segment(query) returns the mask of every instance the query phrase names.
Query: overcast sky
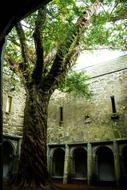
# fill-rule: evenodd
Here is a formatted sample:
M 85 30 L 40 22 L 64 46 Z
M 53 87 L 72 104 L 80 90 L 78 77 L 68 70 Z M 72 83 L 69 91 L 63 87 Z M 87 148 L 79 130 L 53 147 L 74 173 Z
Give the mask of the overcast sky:
M 77 60 L 77 64 L 75 65 L 74 70 L 79 70 L 83 68 L 85 68 L 92 65 L 99 64 L 100 64 L 106 61 L 111 60 L 125 54 L 127 54 L 127 52 L 123 52 L 118 50 L 112 50 L 104 49 L 102 50 L 86 51 L 82 52 Z

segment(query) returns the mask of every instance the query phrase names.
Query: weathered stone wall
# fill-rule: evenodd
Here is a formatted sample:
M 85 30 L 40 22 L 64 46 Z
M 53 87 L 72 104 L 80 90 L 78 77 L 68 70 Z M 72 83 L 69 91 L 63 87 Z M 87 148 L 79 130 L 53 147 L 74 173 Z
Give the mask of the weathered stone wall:
M 88 73 L 91 78 L 88 82 L 89 82 L 89 86 L 93 93 L 92 99 L 88 100 L 84 98 L 78 98 L 68 95 L 56 92 L 52 97 L 49 106 L 48 132 L 48 137 L 49 143 L 67 143 L 95 141 L 100 141 L 120 139 L 127 139 L 127 105 L 126 107 L 127 101 L 127 71 L 126 67 L 127 61 L 127 56 L 123 56 L 115 61 L 115 60 L 111 62 L 102 64 L 87 68 L 85 71 Z M 114 114 L 120 118 L 113 119 L 110 117 L 114 116 L 112 113 L 111 96 L 115 97 L 116 106 L 117 114 Z M 63 122 L 60 122 L 60 107 L 63 107 Z
M 53 179 L 57 178 L 63 180 L 63 183 L 73 182 L 73 180 L 79 179 L 79 175 L 80 173 L 80 179 L 89 184 L 97 183 L 101 173 L 97 172 L 102 163 L 107 167 L 109 163 L 105 162 L 106 160 L 99 161 L 99 150 L 100 152 L 100 159 L 102 152 L 105 158 L 108 152 L 108 157 L 113 160 L 110 169 L 113 168 L 114 176 L 113 178 L 108 177 L 111 173 L 104 179 L 100 179 L 104 182 L 108 180 L 111 181 L 117 185 L 124 183 L 126 186 L 127 177 L 125 167 L 126 167 L 127 139 L 127 71 L 127 56 L 124 56 L 107 64 L 98 65 L 86 68 L 84 71 L 91 77 L 88 81 L 89 87 L 91 89 L 93 96 L 88 100 L 82 97 L 75 97 L 69 94 L 62 93 L 57 90 L 55 92 L 52 96 L 49 104 L 48 115 L 48 141 L 47 152 L 48 170 Z M 13 177 L 17 171 L 19 157 L 22 137 L 23 122 L 25 102 L 25 92 L 20 82 L 17 79 L 16 81 L 8 75 L 4 75 L 3 96 L 4 141 L 3 145 L 4 149 L 4 160 L 3 167 L 5 180 L 7 179 L 10 172 Z M 57 156 L 61 158 L 61 150 L 63 153 L 62 163 L 63 165 L 63 175 L 54 172 L 54 166 L 58 161 Z M 74 165 L 75 161 L 75 157 L 76 153 L 79 162 L 84 169 L 85 175 L 79 172 L 77 177 L 77 171 L 74 169 L 76 165 Z M 114 115 L 112 112 L 111 96 L 115 96 L 116 106 L 116 112 Z M 12 167 L 10 167 L 10 163 L 6 164 L 10 159 L 10 155 L 5 153 L 7 153 L 6 149 L 11 150 L 12 162 Z M 8 96 L 11 101 L 11 107 L 7 111 L 8 100 Z M 82 165 L 85 161 L 85 167 Z M 85 152 L 85 160 L 84 157 L 84 150 Z M 56 152 L 60 154 L 54 154 Z
M 3 78 L 3 131 L 5 135 L 20 136 L 21 138 L 22 134 L 23 120 L 24 114 L 25 96 L 25 92 L 21 84 L 18 79 L 13 79 L 13 77 L 10 77 L 10 75 L 4 73 Z M 8 106 L 10 106 L 10 110 L 7 111 L 7 103 L 9 97 L 11 101 Z
M 52 95 L 49 106 L 48 119 L 48 143 L 72 143 L 85 142 L 98 141 L 126 139 L 127 137 L 127 97 L 127 71 L 126 67 L 127 61 L 127 56 L 123 56 L 118 59 L 111 62 L 86 68 L 85 70 L 91 78 L 88 82 L 89 86 L 92 91 L 93 95 L 90 100 L 80 97 L 74 97 L 69 94 L 60 93 L 56 90 L 54 94 Z M 25 92 L 21 84 L 17 79 L 16 86 L 12 85 L 16 82 L 11 79 L 9 75 L 4 75 L 4 83 L 3 88 L 4 94 L 3 98 L 4 126 L 4 134 L 9 135 L 22 136 L 23 118 L 24 114 L 25 98 Z M 117 115 L 120 117 L 117 119 L 112 119 L 112 108 L 110 96 L 115 96 Z M 7 100 L 8 96 L 12 97 L 11 109 L 9 113 L 6 112 Z M 60 107 L 63 107 L 63 121 L 60 121 Z

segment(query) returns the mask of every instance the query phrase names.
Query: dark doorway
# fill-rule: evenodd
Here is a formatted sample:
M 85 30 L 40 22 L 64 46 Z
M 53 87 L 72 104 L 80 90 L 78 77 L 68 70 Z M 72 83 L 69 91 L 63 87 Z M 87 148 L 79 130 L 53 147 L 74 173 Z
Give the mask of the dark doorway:
M 57 178 L 62 177 L 63 177 L 64 167 L 64 161 L 65 151 L 63 149 L 59 148 L 55 150 L 53 156 L 53 169 L 52 173 L 54 177 L 59 177 Z
M 123 177 L 124 184 L 126 184 L 127 186 L 127 147 L 126 145 L 123 149 L 122 154 L 122 164 L 123 168 L 122 166 L 122 171 L 123 175 L 122 173 Z
M 72 168 L 72 178 L 75 179 L 87 179 L 87 153 L 85 149 L 83 148 L 76 148 L 73 153 L 73 157 Z
M 127 175 L 127 147 L 126 145 L 123 149 L 122 157 L 123 157 L 124 170 L 126 177 Z
M 10 142 L 6 141 L 3 143 L 3 177 L 5 181 L 9 179 L 11 176 L 13 172 L 13 167 L 14 155 L 14 151 L 12 146 Z
M 98 181 L 99 182 L 114 182 L 115 180 L 114 162 L 114 157 L 112 151 L 107 147 L 101 147 L 97 150 L 96 155 L 96 173 Z

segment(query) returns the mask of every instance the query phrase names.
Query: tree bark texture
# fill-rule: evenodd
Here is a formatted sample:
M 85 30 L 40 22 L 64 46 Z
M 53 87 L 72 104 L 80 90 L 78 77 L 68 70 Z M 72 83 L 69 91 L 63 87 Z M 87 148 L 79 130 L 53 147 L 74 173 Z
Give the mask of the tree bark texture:
M 28 92 L 26 100 L 26 104 L 24 112 L 24 120 L 23 137 L 21 149 L 21 153 L 18 172 L 17 179 L 18 184 L 22 185 L 23 186 L 45 186 L 48 182 L 49 178 L 47 170 L 47 112 L 49 99 L 49 95 L 44 93 L 44 92 L 37 87 L 33 86 Z

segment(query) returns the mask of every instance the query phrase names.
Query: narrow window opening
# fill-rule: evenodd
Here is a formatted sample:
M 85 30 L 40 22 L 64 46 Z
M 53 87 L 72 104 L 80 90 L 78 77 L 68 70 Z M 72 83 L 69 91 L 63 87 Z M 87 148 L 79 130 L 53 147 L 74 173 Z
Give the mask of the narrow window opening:
M 6 108 L 6 113 L 10 113 L 11 111 L 12 99 L 12 97 L 10 96 L 7 97 Z
M 116 110 L 115 97 L 113 96 L 109 97 L 111 98 L 112 110 L 112 114 L 111 119 L 115 120 L 118 119 L 119 119 L 119 115 Z
M 60 122 L 63 122 L 63 107 L 60 107 Z
M 112 109 L 112 112 L 115 113 L 116 113 L 116 109 L 115 100 L 114 96 L 111 96 Z

